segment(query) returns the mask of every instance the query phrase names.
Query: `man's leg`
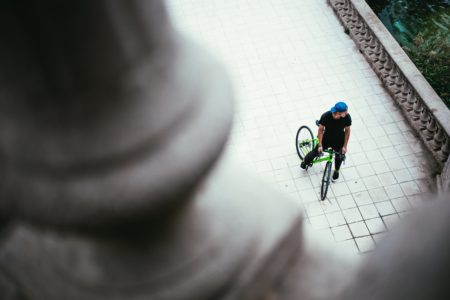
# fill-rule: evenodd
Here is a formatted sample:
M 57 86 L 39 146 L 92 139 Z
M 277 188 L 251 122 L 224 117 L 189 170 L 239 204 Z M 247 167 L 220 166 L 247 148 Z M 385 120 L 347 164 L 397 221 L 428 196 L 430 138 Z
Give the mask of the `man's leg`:
M 300 168 L 306 169 L 306 166 L 310 165 L 314 158 L 318 156 L 319 155 L 318 150 L 318 146 L 315 147 L 315 148 L 306 155 L 300 166 L 302 167 Z
M 338 170 L 339 170 L 343 161 L 343 156 L 342 152 L 336 152 L 335 155 L 335 169 Z
M 334 148 L 332 149 L 336 152 L 335 155 L 335 169 L 333 173 L 332 179 L 336 181 L 339 177 L 339 172 L 341 165 L 343 161 L 342 147 L 336 147 L 336 149 Z M 336 150 L 337 149 L 339 150 Z

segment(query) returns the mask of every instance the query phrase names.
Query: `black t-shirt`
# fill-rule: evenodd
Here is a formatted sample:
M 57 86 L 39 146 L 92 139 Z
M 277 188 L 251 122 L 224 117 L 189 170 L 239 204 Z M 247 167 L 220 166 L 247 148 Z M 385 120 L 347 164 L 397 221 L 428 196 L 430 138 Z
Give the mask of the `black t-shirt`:
M 344 118 L 334 119 L 331 110 L 323 114 L 320 119 L 319 123 L 323 125 L 325 128 L 323 139 L 323 143 L 324 147 L 330 146 L 334 148 L 336 147 L 341 148 L 344 143 L 344 136 L 345 138 L 344 131 L 345 127 L 350 126 L 352 122 L 350 114 L 347 113 Z

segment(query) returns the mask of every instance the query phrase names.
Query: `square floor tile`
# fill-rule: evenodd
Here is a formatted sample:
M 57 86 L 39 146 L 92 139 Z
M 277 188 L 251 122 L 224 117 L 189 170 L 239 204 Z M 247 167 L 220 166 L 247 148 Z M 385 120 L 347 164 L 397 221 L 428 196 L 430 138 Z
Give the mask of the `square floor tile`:
M 403 212 L 409 211 L 411 208 L 411 207 L 406 197 L 399 197 L 401 198 L 392 199 L 391 202 L 395 209 L 398 213 Z
M 369 162 L 383 161 L 384 159 L 382 155 L 380 150 L 373 150 L 366 152 L 366 155 Z
M 367 205 L 359 206 L 359 209 L 361 214 L 365 220 L 379 217 L 379 214 L 377 209 L 374 204 L 369 204 Z
M 389 161 L 389 166 L 392 171 L 399 170 L 407 168 L 407 167 L 402 160 L 398 159 L 393 159 Z
M 364 237 L 359 237 L 355 239 L 356 245 L 357 243 L 358 248 L 362 253 L 374 250 L 375 246 L 375 244 L 371 236 L 366 236 Z
M 358 166 L 361 165 L 366 164 L 364 163 L 368 161 L 368 159 L 365 153 L 363 152 L 359 153 L 356 153 L 351 155 L 351 160 L 353 163 L 353 164 Z M 360 175 L 362 176 L 361 173 Z M 347 159 L 349 159 L 348 157 Z
M 358 192 L 353 194 L 353 197 L 355 201 L 358 206 L 370 204 L 374 203 L 370 196 L 368 192 L 369 191 L 361 191 L 363 192 Z
M 264 181 L 273 184 L 274 186 L 276 182 L 275 175 L 272 170 L 268 172 L 262 172 L 259 174 L 260 178 Z
M 408 169 L 413 179 L 425 179 L 430 176 L 426 170 L 422 167 L 412 167 Z
M 298 191 L 308 190 L 313 188 L 313 187 L 309 178 L 310 177 L 301 177 L 303 178 L 298 178 L 294 180 L 294 182 Z
M 367 189 L 362 180 L 363 179 L 358 179 L 356 180 L 349 181 L 348 180 L 347 185 L 351 193 L 355 194 L 353 195 L 360 193 L 358 192 L 366 191 Z
M 382 201 L 384 202 L 379 202 L 375 203 L 375 205 L 378 211 L 381 216 L 387 216 L 385 215 L 395 214 L 396 212 L 391 202 L 389 201 Z
M 315 229 L 321 229 L 328 228 L 329 226 L 327 219 L 324 215 L 317 215 L 319 216 L 310 217 L 309 220 L 311 224 L 311 226 Z
M 360 153 L 364 151 L 360 143 L 361 142 L 356 141 L 352 142 L 351 138 L 349 142 L 348 148 L 351 154 L 352 153 Z
M 298 156 L 299 155 L 294 154 L 290 154 L 292 155 L 289 155 L 285 158 L 288 165 L 288 166 L 295 167 L 293 166 L 299 167 L 299 166 L 301 162 Z
M 359 253 L 359 249 L 357 247 L 354 239 L 349 239 L 351 240 L 345 240 L 337 243 L 337 247 L 341 250 L 347 252 L 351 254 L 355 254 Z
M 391 123 L 383 126 L 383 127 L 385 131 L 388 135 L 393 134 L 399 134 L 401 132 L 397 125 L 395 123 Z
M 344 210 L 350 208 L 356 207 L 356 204 L 354 200 L 353 199 L 352 195 L 342 195 L 344 196 L 339 196 L 337 197 L 337 201 L 339 205 L 341 210 Z
M 396 145 L 395 148 L 399 154 L 399 156 L 405 156 L 410 155 L 414 153 L 412 149 L 409 144 L 398 144 L 400 145 Z
M 426 194 L 435 192 L 436 189 L 435 182 L 430 182 L 430 179 L 417 179 L 415 181 L 420 190 L 420 192 Z
M 276 170 L 274 172 L 275 178 L 278 182 L 287 180 L 292 178 L 291 176 L 290 169 L 286 168 L 282 169 Z
M 355 222 L 357 223 L 353 223 L 349 224 L 349 227 L 352 234 L 354 238 L 358 237 L 365 236 L 369 235 L 369 232 L 364 222 Z
M 292 167 L 289 167 L 291 175 L 291 176 L 294 180 L 299 178 L 306 177 L 304 173 L 305 173 L 300 167 L 296 166 Z
M 423 165 L 423 164 L 426 160 L 426 157 L 423 155 L 414 154 L 410 154 L 402 157 L 401 158 L 406 166 L 409 168 L 412 167 L 417 167 Z
M 335 212 L 326 214 L 326 216 L 331 227 L 335 227 L 337 226 L 346 224 L 344 217 L 340 211 Z
M 375 174 L 375 170 L 372 168 L 371 164 L 361 164 L 363 165 L 358 165 L 356 168 L 360 176 L 363 178 L 370 176 Z
M 384 131 L 382 126 L 378 126 L 380 127 L 376 127 L 369 129 L 369 132 L 370 134 L 375 140 L 380 137 L 386 136 L 386 135 L 385 131 Z
M 378 202 L 385 201 L 390 199 L 384 189 L 385 188 L 379 187 L 381 188 L 372 189 L 368 191 L 370 196 L 373 201 L 374 202 Z
M 324 229 L 320 229 L 316 230 L 314 237 L 319 240 L 329 243 L 333 243 L 335 241 L 334 237 L 330 228 L 322 228 Z
M 335 182 L 330 185 L 333 192 L 336 197 L 337 197 L 350 194 L 350 191 L 348 187 L 346 182 Z
M 392 146 L 392 143 L 388 137 L 389 136 L 382 136 L 384 137 L 380 137 L 375 140 L 376 144 L 377 144 L 378 148 L 388 147 Z
M 380 232 L 385 232 L 386 230 L 385 226 L 381 218 L 375 218 L 373 219 L 367 220 L 365 221 L 370 233 L 373 234 L 382 233 Z
M 348 223 L 352 223 L 364 220 L 358 208 L 355 207 L 355 208 L 346 209 L 342 211 L 345 219 L 347 222 Z
M 388 229 L 389 230 L 390 230 L 397 226 L 399 218 L 397 214 L 391 214 L 393 215 L 383 216 L 383 218 L 382 218 L 384 223 Z
M 379 180 L 377 175 L 372 175 L 374 176 L 370 176 L 363 178 L 363 181 L 368 190 L 372 189 L 382 187 L 383 185 L 380 180 Z
M 318 202 L 311 202 L 313 203 L 305 204 L 305 207 L 309 218 L 320 215 L 323 215 L 324 213 L 320 203 Z
M 330 213 L 338 211 L 342 211 L 341 210 L 337 202 L 336 198 L 329 198 L 327 194 L 327 198 L 325 200 L 321 201 L 321 205 L 324 212 L 325 213 Z
M 342 175 L 344 180 L 349 181 L 350 181 L 354 179 L 359 179 L 360 177 L 355 167 L 343 167 L 340 169 L 341 175 Z
M 281 192 L 288 193 L 292 193 L 297 191 L 296 187 L 293 180 L 289 180 L 281 182 L 278 183 L 278 187 Z
M 313 187 L 320 188 L 322 181 L 323 174 L 310 174 L 309 177 L 311 182 L 313 186 Z
M 393 172 L 385 172 L 387 173 L 378 174 L 378 177 L 383 187 L 384 186 L 389 186 L 393 185 L 397 183 L 397 181 L 395 177 Z
M 376 162 L 372 162 L 371 165 L 376 174 L 380 174 L 383 173 L 391 171 L 388 165 L 385 161 L 378 161 Z
M 413 180 L 413 179 L 408 169 L 399 169 L 401 170 L 397 170 L 393 171 L 393 173 L 398 183 L 406 182 L 409 181 Z
M 343 226 L 339 226 L 331 228 L 333 234 L 336 241 L 338 242 L 350 239 L 352 238 L 352 236 L 349 228 L 348 225 L 341 225 Z
M 287 165 L 285 158 L 284 160 L 284 157 L 278 157 L 280 158 L 271 159 L 270 162 L 272 166 L 273 170 L 284 169 L 288 166 Z
M 384 159 L 387 160 L 393 159 L 394 158 L 398 158 L 399 155 L 394 147 L 385 147 L 387 148 L 383 148 L 380 150 Z
M 259 172 L 271 171 L 272 170 L 272 166 L 269 160 L 265 160 L 261 161 L 255 162 L 256 170 Z
M 377 144 L 376 144 L 374 139 L 370 138 L 371 139 L 360 140 L 359 142 L 362 148 L 365 152 L 372 150 L 374 150 L 378 148 Z
M 310 203 L 314 203 L 319 200 L 319 195 L 317 190 L 315 189 L 306 189 L 308 190 L 303 190 L 298 192 L 300 196 L 303 203 L 305 204 Z
M 415 181 L 408 181 L 410 182 L 406 182 L 400 183 L 401 189 L 402 189 L 404 194 L 407 195 L 407 196 L 421 193 L 421 191 L 419 187 L 416 183 Z
M 404 194 L 402 189 L 399 184 L 394 184 L 396 185 L 386 186 L 384 188 L 386 192 L 386 193 L 390 199 L 392 199 L 404 196 Z

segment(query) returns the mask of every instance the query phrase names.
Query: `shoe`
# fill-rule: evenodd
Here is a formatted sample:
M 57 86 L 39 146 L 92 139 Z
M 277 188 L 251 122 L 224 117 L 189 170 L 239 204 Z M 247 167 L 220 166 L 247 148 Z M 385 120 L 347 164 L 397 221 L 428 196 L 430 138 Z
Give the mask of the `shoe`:
M 300 166 L 302 169 L 306 169 L 306 164 L 303 160 L 300 165 Z
M 333 180 L 337 180 L 339 177 L 339 171 L 338 170 L 334 170 L 332 178 Z

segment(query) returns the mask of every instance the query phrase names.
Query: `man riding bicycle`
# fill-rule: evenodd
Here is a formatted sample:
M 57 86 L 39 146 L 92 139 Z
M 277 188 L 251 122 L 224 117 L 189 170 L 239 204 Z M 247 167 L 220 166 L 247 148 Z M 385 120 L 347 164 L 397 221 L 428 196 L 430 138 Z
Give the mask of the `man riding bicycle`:
M 306 155 L 300 166 L 304 169 L 311 164 L 312 161 L 322 153 L 324 149 L 332 148 L 336 152 L 335 157 L 335 169 L 333 173 L 332 179 L 335 180 L 339 178 L 339 170 L 342 163 L 343 154 L 347 153 L 347 147 L 350 135 L 350 127 L 352 122 L 350 114 L 348 112 L 348 106 L 343 102 L 337 102 L 331 109 L 323 114 L 322 115 L 319 121 L 318 138 L 318 145 L 310 152 Z

